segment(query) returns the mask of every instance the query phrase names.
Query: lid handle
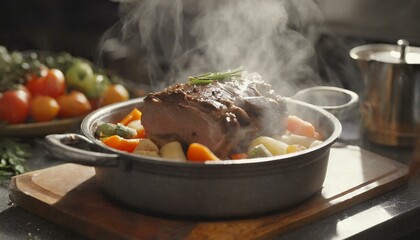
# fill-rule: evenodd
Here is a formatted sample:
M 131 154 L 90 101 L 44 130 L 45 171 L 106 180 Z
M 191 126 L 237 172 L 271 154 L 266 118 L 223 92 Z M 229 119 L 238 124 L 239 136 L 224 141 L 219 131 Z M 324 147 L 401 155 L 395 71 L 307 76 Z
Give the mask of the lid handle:
M 399 39 L 397 42 L 398 47 L 399 45 L 400 55 L 400 59 L 401 61 L 405 61 L 406 51 L 406 49 L 409 44 L 408 40 L 404 39 Z

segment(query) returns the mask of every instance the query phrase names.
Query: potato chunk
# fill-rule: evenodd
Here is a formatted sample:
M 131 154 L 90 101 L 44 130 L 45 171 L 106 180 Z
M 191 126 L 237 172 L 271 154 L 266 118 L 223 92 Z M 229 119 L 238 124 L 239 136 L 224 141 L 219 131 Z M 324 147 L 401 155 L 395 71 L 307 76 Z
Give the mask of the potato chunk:
M 163 145 L 159 151 L 160 156 L 163 158 L 181 162 L 185 162 L 186 160 L 185 154 L 182 147 L 180 143 L 176 141 L 173 141 Z
M 261 143 L 273 156 L 286 154 L 287 152 L 287 150 L 288 144 L 285 143 L 270 137 L 265 136 L 255 138 L 252 142 L 249 148 L 250 151 L 253 147 L 260 145 Z

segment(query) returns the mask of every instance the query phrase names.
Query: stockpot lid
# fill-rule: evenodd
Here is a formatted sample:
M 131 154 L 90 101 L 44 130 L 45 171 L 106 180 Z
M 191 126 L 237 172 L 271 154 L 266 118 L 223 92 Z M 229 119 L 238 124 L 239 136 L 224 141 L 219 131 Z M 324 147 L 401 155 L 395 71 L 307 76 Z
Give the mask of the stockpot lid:
M 358 60 L 363 60 L 367 61 L 371 60 L 381 62 L 393 64 L 420 64 L 420 47 L 415 47 L 409 46 L 409 42 L 405 39 L 401 39 L 397 41 L 397 45 L 387 44 L 371 44 L 359 46 L 354 48 L 350 51 L 350 55 L 353 59 Z

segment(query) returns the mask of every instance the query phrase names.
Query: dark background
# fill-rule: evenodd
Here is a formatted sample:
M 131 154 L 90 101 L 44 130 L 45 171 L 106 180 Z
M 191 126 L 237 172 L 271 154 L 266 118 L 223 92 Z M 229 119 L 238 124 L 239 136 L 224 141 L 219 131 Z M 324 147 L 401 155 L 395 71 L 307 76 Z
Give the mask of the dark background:
M 57 52 L 69 52 L 74 56 L 87 58 L 102 67 L 114 70 L 117 74 L 131 81 L 140 82 L 145 78 L 144 71 L 140 69 L 129 59 L 113 59 L 103 62 L 99 62 L 99 44 L 104 33 L 119 21 L 119 0 L 0 0 L 0 44 L 11 50 L 23 51 L 33 49 Z M 358 69 L 348 53 L 351 48 L 368 43 L 382 42 L 395 44 L 399 38 L 406 38 L 414 45 L 420 45 L 420 30 L 418 26 L 420 5 L 420 1 L 412 0 L 395 1 L 391 0 L 349 0 L 344 2 L 331 0 L 314 0 L 318 5 L 324 17 L 324 24 L 318 28 L 316 36 L 312 38 L 317 55 L 317 62 L 320 75 L 327 85 L 334 85 L 352 90 L 360 94 L 362 90 Z
M 118 3 L 107 0 L 73 0 L 69 1 L 65 0 L 2 0 L 0 3 L 0 44 L 11 50 L 17 50 L 22 51 L 32 49 L 38 49 L 52 51 L 65 51 L 70 53 L 75 56 L 85 57 L 94 62 L 97 54 L 97 45 L 102 35 L 107 29 L 118 21 Z

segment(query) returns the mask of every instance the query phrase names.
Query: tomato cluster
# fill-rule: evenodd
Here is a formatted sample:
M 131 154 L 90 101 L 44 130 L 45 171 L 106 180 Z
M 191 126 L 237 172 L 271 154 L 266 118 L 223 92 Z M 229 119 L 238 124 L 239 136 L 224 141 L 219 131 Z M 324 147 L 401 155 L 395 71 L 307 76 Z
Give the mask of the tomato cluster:
M 0 122 L 5 122 L 8 124 L 16 124 L 28 122 L 41 122 L 50 121 L 59 118 L 71 118 L 85 115 L 93 109 L 102 106 L 115 102 L 127 100 L 129 97 L 127 90 L 121 85 L 117 84 L 109 84 L 104 87 L 101 87 L 101 91 L 97 94 L 90 94 L 94 97 L 87 98 L 88 93 L 83 91 L 87 84 L 82 84 L 78 87 L 74 87 L 66 78 L 62 71 L 58 69 L 49 69 L 45 67 L 36 72 L 27 74 L 25 85 L 21 85 L 16 89 L 6 91 L 0 94 Z M 98 88 L 96 84 L 94 88 Z

